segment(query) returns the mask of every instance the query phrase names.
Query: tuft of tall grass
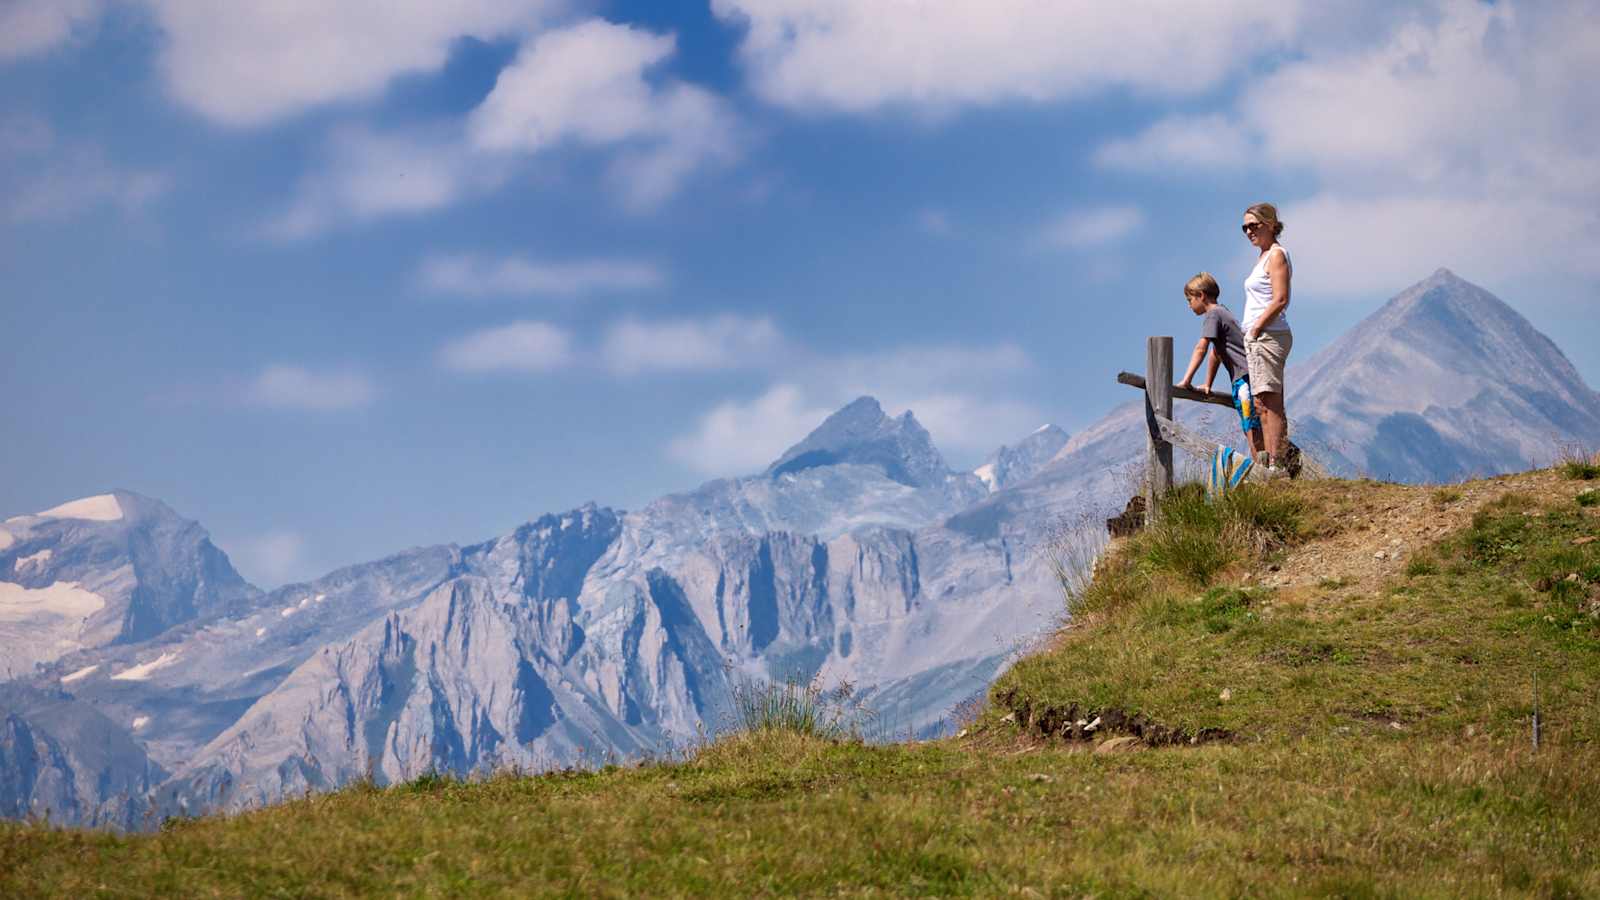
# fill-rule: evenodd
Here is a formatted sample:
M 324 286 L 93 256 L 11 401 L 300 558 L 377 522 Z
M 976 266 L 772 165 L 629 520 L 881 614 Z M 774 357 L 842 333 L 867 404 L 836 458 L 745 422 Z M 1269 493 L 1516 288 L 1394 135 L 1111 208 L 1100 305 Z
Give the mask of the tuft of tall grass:
M 875 713 L 855 698 L 853 685 L 845 681 L 830 689 L 824 689 L 818 677 L 810 679 L 789 675 L 775 681 L 756 677 L 740 677 L 732 690 L 734 731 L 746 733 L 788 733 L 833 740 L 862 739 L 864 728 L 876 718 Z
M 1592 453 L 1577 445 L 1567 444 L 1561 446 L 1556 461 L 1556 468 L 1567 478 L 1577 480 L 1594 480 L 1600 477 L 1600 452 Z
M 1172 582 L 1181 589 L 1209 588 L 1227 568 L 1245 560 L 1259 559 L 1299 539 L 1304 526 L 1304 504 L 1285 486 L 1246 485 L 1215 499 L 1208 498 L 1202 485 L 1190 483 L 1178 485 L 1161 500 L 1157 520 L 1095 566 L 1093 579 L 1086 584 L 1065 584 L 1069 614 L 1076 617 L 1122 609 L 1148 595 L 1159 585 Z

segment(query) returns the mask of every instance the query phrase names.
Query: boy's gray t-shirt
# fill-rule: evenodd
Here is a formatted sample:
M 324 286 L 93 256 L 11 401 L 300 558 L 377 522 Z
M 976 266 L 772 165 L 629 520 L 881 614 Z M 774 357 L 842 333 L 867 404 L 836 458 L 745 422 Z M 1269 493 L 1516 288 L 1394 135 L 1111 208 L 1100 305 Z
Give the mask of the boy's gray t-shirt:
M 1201 328 L 1202 338 L 1212 341 L 1214 347 L 1218 350 L 1231 381 L 1248 372 L 1242 328 L 1233 314 L 1221 304 L 1213 304 L 1202 317 Z

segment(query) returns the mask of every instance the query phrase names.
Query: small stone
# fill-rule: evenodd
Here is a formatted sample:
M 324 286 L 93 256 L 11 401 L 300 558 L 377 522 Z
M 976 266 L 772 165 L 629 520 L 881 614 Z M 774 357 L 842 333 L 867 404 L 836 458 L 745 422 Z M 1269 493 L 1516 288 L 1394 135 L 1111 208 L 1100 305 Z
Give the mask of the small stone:
M 1053 782 L 1054 780 L 1053 776 L 1042 773 L 1034 773 L 1027 776 L 1029 781 L 1039 783 L 1046 783 Z
M 1002 722 L 1009 723 L 1014 723 L 1016 719 L 1015 713 L 1007 713 L 1001 720 Z
M 1564 580 L 1567 582 L 1574 582 L 1578 581 L 1579 575 L 1575 572 L 1569 574 Z
M 1226 702 L 1231 700 L 1232 696 L 1231 688 L 1225 688 L 1219 693 L 1218 698 L 1221 701 Z
M 1474 737 L 1477 730 L 1475 724 L 1469 724 L 1465 728 L 1465 737 L 1470 738 Z
M 1387 553 L 1383 551 L 1378 551 L 1373 554 L 1373 558 L 1377 560 L 1383 560 L 1387 558 Z
M 1140 747 L 1140 739 L 1133 736 L 1119 736 L 1110 738 L 1096 746 L 1094 753 L 1098 755 L 1105 755 L 1136 750 Z
M 1092 721 L 1084 725 L 1084 732 L 1092 732 L 1099 728 L 1102 721 L 1101 717 L 1096 716 Z
M 963 727 L 956 736 L 957 739 L 965 738 L 969 733 L 969 729 Z
M 1578 546 L 1582 546 L 1594 542 L 1597 537 L 1590 535 L 1592 536 L 1586 536 L 1575 538 L 1572 542 L 1573 545 Z
M 1405 727 L 1403 724 L 1397 721 L 1392 721 L 1388 723 L 1390 728 L 1397 731 L 1404 731 Z

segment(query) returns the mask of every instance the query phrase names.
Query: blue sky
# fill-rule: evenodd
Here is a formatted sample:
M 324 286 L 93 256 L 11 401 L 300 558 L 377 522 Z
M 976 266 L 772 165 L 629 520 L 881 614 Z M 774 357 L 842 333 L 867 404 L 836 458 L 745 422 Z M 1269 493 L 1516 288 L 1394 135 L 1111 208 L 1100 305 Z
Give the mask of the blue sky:
M 718 0 L 664 4 L 502 0 L 198 4 L 176 0 L 0 1 L 0 365 L 6 447 L 0 514 L 14 515 L 118 487 L 156 496 L 206 525 L 247 576 L 266 587 L 420 544 L 480 539 L 587 500 L 628 508 L 711 477 L 756 471 L 825 415 L 862 392 L 918 414 L 954 464 L 965 466 L 1048 420 L 1074 431 L 1127 398 L 1111 375 L 1139 365 L 1145 334 L 1194 332 L 1179 287 L 1206 268 L 1233 294 L 1251 264 L 1237 221 L 1250 202 L 1277 201 L 1297 267 L 1292 319 L 1302 360 L 1400 290 L 1444 265 L 1498 293 L 1559 343 L 1592 386 L 1600 382 L 1600 221 L 1600 20 L 1584 2 L 1498 3 L 1076 3 L 1035 0 Z

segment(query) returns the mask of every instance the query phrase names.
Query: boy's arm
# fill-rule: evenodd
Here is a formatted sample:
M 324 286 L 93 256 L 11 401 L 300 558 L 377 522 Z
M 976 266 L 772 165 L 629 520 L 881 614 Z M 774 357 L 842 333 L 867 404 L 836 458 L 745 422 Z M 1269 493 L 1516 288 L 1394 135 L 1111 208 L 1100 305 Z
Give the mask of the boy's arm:
M 1191 382 L 1204 359 L 1209 342 L 1206 338 L 1201 338 L 1196 344 L 1184 376 L 1177 386 L 1187 388 L 1192 387 Z
M 1203 388 L 1206 392 L 1210 391 L 1220 368 L 1221 357 L 1216 347 L 1213 345 L 1210 350 L 1205 383 Z

